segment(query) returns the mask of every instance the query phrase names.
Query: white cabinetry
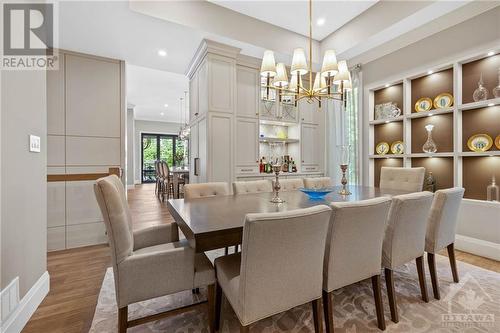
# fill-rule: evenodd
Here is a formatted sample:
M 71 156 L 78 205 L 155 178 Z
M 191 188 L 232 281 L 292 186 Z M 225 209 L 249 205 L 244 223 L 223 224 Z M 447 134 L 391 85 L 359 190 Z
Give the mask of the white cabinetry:
M 236 111 L 236 116 L 241 117 L 258 118 L 259 92 L 260 76 L 258 70 L 242 66 L 237 66 L 237 76 Z
M 318 172 L 323 171 L 324 157 L 324 135 L 322 130 L 322 126 L 315 124 L 301 124 L 301 172 Z
M 236 145 L 235 154 L 235 158 L 236 174 L 255 174 L 259 173 L 259 141 L 258 137 L 259 131 L 259 123 L 258 119 L 242 118 L 236 118 L 236 124 L 235 128 L 236 130 L 235 141 Z
M 302 123 L 313 124 L 320 124 L 324 111 L 322 110 L 318 110 L 318 106 L 317 102 L 309 103 L 307 100 L 301 99 L 298 104 L 300 119 Z

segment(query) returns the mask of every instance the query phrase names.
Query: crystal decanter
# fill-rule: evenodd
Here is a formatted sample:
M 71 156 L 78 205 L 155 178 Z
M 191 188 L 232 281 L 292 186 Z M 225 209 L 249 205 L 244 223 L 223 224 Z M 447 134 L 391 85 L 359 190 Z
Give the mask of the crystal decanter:
M 437 146 L 433 140 L 432 137 L 432 131 L 434 127 L 434 125 L 429 124 L 425 126 L 425 128 L 427 131 L 427 136 L 428 134 L 427 140 L 424 144 L 422 148 L 425 153 L 433 153 L 437 152 Z
M 473 99 L 475 102 L 482 101 L 488 99 L 488 90 L 485 88 L 484 87 L 483 76 L 481 72 L 480 79 L 478 82 L 478 87 L 473 93 Z
M 496 185 L 496 181 L 495 176 L 494 177 L 493 175 L 491 184 L 487 186 L 487 201 L 500 201 L 500 192 L 499 187 L 500 186 Z
M 498 70 L 498 83 L 497 81 L 498 85 L 492 90 L 494 91 L 492 91 L 495 98 L 500 98 L 500 67 Z

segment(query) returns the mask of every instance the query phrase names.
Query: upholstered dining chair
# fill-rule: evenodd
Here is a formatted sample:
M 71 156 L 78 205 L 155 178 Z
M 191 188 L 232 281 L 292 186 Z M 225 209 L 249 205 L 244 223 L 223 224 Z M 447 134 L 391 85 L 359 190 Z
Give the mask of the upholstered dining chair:
M 379 188 L 383 189 L 400 190 L 411 192 L 418 192 L 422 191 L 423 187 L 424 180 L 425 174 L 425 168 L 421 167 L 413 168 L 391 167 L 381 167 L 380 182 Z
M 173 191 L 174 193 L 172 178 L 169 167 L 166 161 L 160 161 L 160 168 L 162 175 L 162 201 L 164 201 L 165 197 L 165 193 L 168 200 L 169 199 L 171 194 L 173 198 Z
M 323 204 L 314 207 L 284 212 L 247 214 L 243 230 L 242 251 L 239 253 L 217 258 L 215 263 L 218 282 L 216 296 L 216 329 L 219 329 L 222 292 L 235 312 L 240 322 L 240 333 L 249 332 L 249 326 L 260 320 L 310 302 L 312 303 L 315 332 L 322 332 L 322 322 L 320 304 L 322 292 L 322 276 L 326 237 L 328 231 L 331 209 Z M 275 236 L 279 234 L 279 242 Z
M 427 228 L 425 247 L 427 254 L 429 268 L 433 290 L 434 297 L 440 300 L 440 294 L 436 270 L 435 254 L 441 250 L 447 248 L 454 283 L 459 283 L 459 279 L 454 250 L 454 245 L 457 223 L 457 217 L 464 193 L 464 189 L 459 187 L 448 189 L 435 191 L 434 200 L 432 204 L 429 218 Z
M 241 181 L 233 182 L 233 194 L 247 194 L 254 193 L 273 192 L 272 182 L 268 180 L 258 180 L 254 181 Z
M 303 179 L 305 188 L 323 188 L 330 187 L 331 185 L 331 178 L 329 177 L 318 177 L 316 178 L 305 178 Z
M 423 260 L 427 222 L 433 198 L 433 193 L 429 192 L 417 192 L 393 197 L 388 219 L 386 231 L 383 243 L 382 258 L 382 266 L 384 270 L 389 301 L 391 316 L 393 322 L 397 323 L 399 319 L 394 284 L 393 270 L 397 267 L 416 259 L 416 263 L 422 298 L 427 303 L 428 299 Z
M 291 179 L 281 179 L 279 180 L 280 186 L 280 192 L 294 191 L 302 187 L 304 187 L 304 183 L 303 179 L 299 178 L 293 178 Z M 273 189 L 275 185 L 275 180 L 273 180 L 272 183 Z
M 385 330 L 385 322 L 380 285 L 382 246 L 388 214 L 391 204 L 391 200 L 388 196 L 355 202 L 331 203 L 332 215 L 330 227 L 327 238 L 323 274 L 323 305 L 327 333 L 334 332 L 333 315 L 333 291 L 366 279 L 371 278 L 374 296 L 378 326 L 380 330 Z
M 123 185 L 116 175 L 111 175 L 97 180 L 94 189 L 96 198 L 103 216 L 110 245 L 115 285 L 116 299 L 118 310 L 118 324 L 120 333 L 126 332 L 128 327 L 132 327 L 170 315 L 190 310 L 207 302 L 196 303 L 188 306 L 133 320 L 128 320 L 128 305 L 150 299 L 183 291 L 208 286 L 208 305 L 209 331 L 214 332 L 213 322 L 215 305 L 215 272 L 209 259 L 203 254 L 196 254 L 186 241 L 179 241 L 178 228 L 176 223 L 160 225 L 136 231 L 132 231 L 132 219 L 126 199 Z

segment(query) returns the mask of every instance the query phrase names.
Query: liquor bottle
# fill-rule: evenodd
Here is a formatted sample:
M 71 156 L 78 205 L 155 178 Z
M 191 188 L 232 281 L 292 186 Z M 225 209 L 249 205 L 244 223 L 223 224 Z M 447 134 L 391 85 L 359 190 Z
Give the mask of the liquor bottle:
M 436 188 L 435 181 L 435 179 L 432 172 L 429 172 L 428 176 L 426 178 L 425 183 L 424 190 L 432 192 L 435 192 Z
M 494 177 L 493 175 L 491 184 L 487 186 L 487 201 L 500 201 L 500 193 L 498 185 L 496 185 L 496 181 L 495 176 Z
M 295 162 L 296 161 L 293 161 L 292 168 L 292 172 L 296 173 L 297 172 L 297 168 Z
M 288 172 L 288 165 L 289 161 L 288 160 L 288 156 L 286 155 L 283 157 L 282 172 Z
M 293 172 L 293 165 L 294 163 L 293 158 L 290 158 L 290 160 L 288 164 L 288 171 L 289 173 Z
M 260 159 L 259 168 L 259 172 L 262 173 L 263 173 L 264 169 L 264 166 L 263 161 L 264 157 Z

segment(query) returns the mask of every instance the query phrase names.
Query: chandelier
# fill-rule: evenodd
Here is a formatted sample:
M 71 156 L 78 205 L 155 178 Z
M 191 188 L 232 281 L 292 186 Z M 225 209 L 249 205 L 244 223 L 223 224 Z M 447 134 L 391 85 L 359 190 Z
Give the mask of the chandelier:
M 346 98 L 346 93 L 352 89 L 351 77 L 345 60 L 337 62 L 336 54 L 334 50 L 327 50 L 324 56 L 321 71 L 314 74 L 315 77 L 313 82 L 312 58 L 313 60 L 312 41 L 312 0 L 309 0 L 309 58 L 307 62 L 304 48 L 298 48 L 294 50 L 290 72 L 291 78 L 289 82 L 285 63 L 280 63 L 276 64 L 273 51 L 265 50 L 261 66 L 261 75 L 265 81 L 262 85 L 266 92 L 265 100 L 270 100 L 270 90 L 275 90 L 279 103 L 285 97 L 293 97 L 295 106 L 299 100 L 304 99 L 310 103 L 318 102 L 320 108 L 322 99 L 340 100 L 345 106 Z M 302 76 L 308 74 L 308 84 L 302 80 Z
M 180 125 L 178 137 L 180 141 L 184 141 L 189 139 L 190 132 L 190 128 L 187 122 L 187 114 L 185 117 L 183 122 L 183 118 L 187 109 L 186 105 L 187 101 L 187 91 L 185 91 L 184 94 L 184 98 L 180 97 L 180 107 L 181 115 L 180 120 Z M 184 102 L 184 111 L 183 108 L 183 100 Z

